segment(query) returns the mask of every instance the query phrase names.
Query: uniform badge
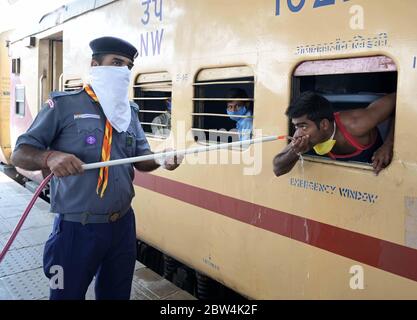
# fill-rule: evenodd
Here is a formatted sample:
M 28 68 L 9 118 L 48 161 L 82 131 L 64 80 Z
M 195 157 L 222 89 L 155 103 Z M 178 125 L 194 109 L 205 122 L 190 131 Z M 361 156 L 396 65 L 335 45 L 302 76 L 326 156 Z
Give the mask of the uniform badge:
M 74 114 L 74 120 L 83 119 L 99 119 L 97 120 L 101 119 L 100 115 L 94 114 Z
M 91 145 L 95 145 L 97 142 L 97 138 L 95 136 L 91 135 L 89 136 L 87 136 L 85 140 L 86 144 Z
M 126 139 L 126 147 L 132 147 L 133 145 L 133 137 L 131 136 L 127 136 Z

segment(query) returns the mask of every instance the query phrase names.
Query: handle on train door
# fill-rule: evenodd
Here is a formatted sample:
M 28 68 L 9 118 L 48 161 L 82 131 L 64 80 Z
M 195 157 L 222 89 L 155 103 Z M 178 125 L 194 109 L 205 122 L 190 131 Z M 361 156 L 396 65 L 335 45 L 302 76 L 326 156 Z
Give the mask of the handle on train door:
M 64 74 L 62 73 L 59 78 L 58 91 L 64 91 L 63 82 L 63 80 Z
M 39 100 L 38 109 L 39 111 L 42 107 L 44 101 L 43 96 L 43 80 L 46 79 L 46 75 L 44 74 L 42 74 L 39 79 Z

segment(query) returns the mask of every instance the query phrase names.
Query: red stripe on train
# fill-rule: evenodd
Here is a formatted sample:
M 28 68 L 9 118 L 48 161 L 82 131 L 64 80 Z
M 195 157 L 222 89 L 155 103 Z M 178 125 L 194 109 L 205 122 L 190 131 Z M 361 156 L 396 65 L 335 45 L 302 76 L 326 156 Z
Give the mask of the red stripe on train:
M 297 216 L 272 209 L 196 187 L 150 174 L 136 173 L 134 184 L 164 195 L 217 213 L 242 222 L 289 238 L 333 253 L 406 278 L 417 281 L 417 250 L 380 239 Z

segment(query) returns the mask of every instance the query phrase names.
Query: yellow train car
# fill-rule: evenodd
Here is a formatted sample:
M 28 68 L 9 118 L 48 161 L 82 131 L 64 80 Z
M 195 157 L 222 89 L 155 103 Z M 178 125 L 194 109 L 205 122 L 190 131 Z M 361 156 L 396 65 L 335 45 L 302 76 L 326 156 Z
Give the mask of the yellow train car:
M 87 78 L 90 58 L 88 43 L 95 37 L 108 35 L 121 37 L 133 43 L 140 51 L 133 72 L 131 96 L 140 106 L 140 119 L 153 150 L 172 145 L 179 149 L 197 145 L 217 143 L 219 139 L 233 137 L 233 123 L 228 119 L 225 108 L 227 91 L 236 87 L 247 91 L 246 101 L 253 107 L 254 137 L 292 133 L 284 112 L 291 99 L 308 90 L 314 90 L 326 96 L 338 110 L 364 107 L 386 93 L 397 92 L 394 157 L 390 166 L 376 177 L 369 164 L 332 161 L 322 158 L 306 157 L 288 175 L 278 178 L 273 175 L 272 159 L 286 144 L 281 141 L 226 151 L 187 156 L 183 165 L 175 172 L 157 171 L 151 174 L 136 174 L 134 208 L 136 213 L 138 238 L 186 265 L 251 299 L 417 299 L 417 149 L 412 143 L 417 137 L 413 126 L 417 123 L 416 92 L 417 68 L 416 5 L 412 0 L 395 1 L 363 0 L 273 0 L 250 1 L 157 0 L 149 1 L 120 0 L 116 1 L 78 1 L 45 16 L 35 32 L 15 36 L 11 44 L 13 58 L 23 61 L 19 79 L 12 84 L 12 94 L 19 84 L 25 86 L 27 99 L 26 116 L 10 117 L 21 122 L 12 126 L 12 140 L 29 124 L 49 90 L 76 87 Z M 172 99 L 171 129 L 158 135 L 153 130 L 155 116 L 167 113 L 163 102 Z
M 7 48 L 7 44 L 9 39 L 10 32 L 2 32 L 0 35 L 0 162 L 6 164 L 10 163 L 11 148 L 10 143 L 10 131 L 9 127 L 10 119 L 10 111 L 9 107 L 10 103 L 10 61 Z

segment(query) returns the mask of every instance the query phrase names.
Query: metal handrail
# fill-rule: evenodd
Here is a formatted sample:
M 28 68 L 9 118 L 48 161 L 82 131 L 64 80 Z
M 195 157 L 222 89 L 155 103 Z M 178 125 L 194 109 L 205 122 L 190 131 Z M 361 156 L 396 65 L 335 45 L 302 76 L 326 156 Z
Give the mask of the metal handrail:
M 44 74 L 42 74 L 39 79 L 39 102 L 38 109 L 39 111 L 42 107 L 44 101 L 43 98 L 43 81 L 46 77 L 46 75 Z
M 62 73 L 59 78 L 59 82 L 58 86 L 59 86 L 58 90 L 60 91 L 64 91 L 63 80 L 63 78 L 64 74 Z

